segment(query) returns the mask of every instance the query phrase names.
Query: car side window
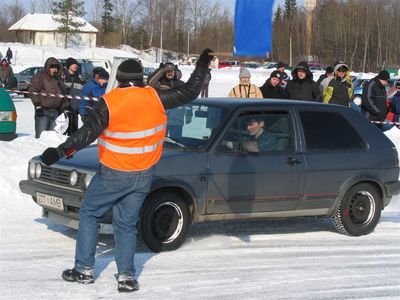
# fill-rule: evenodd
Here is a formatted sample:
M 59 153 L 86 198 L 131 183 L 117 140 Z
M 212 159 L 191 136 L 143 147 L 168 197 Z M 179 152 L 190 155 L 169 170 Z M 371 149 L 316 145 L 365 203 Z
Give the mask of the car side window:
M 292 135 L 290 125 L 290 119 L 288 113 L 280 113 L 275 112 L 271 113 L 248 113 L 240 115 L 226 132 L 218 148 L 218 152 L 246 152 L 250 153 L 278 151 L 287 151 L 292 150 Z
M 318 111 L 304 111 L 299 113 L 303 129 L 307 150 L 325 150 L 329 151 L 341 149 L 361 149 L 366 145 L 354 127 L 340 114 L 336 112 Z

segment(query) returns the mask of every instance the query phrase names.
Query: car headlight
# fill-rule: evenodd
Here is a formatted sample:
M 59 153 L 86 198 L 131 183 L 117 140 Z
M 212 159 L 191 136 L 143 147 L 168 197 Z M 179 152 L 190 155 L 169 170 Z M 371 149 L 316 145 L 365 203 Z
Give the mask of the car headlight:
M 36 163 L 35 170 L 35 174 L 37 178 L 39 178 L 41 174 L 42 168 L 40 163 L 38 163 L 37 165 Z
M 0 121 L 15 121 L 16 119 L 16 115 L 14 111 L 0 111 Z
M 72 185 L 76 185 L 78 179 L 78 175 L 77 171 L 73 170 L 70 174 L 70 184 Z
M 35 170 L 36 166 L 35 163 L 31 162 L 29 164 L 29 176 L 32 178 L 36 177 L 35 176 Z
M 85 188 L 86 190 L 89 185 L 93 177 L 93 175 L 91 174 L 86 174 L 84 180 L 84 181 Z

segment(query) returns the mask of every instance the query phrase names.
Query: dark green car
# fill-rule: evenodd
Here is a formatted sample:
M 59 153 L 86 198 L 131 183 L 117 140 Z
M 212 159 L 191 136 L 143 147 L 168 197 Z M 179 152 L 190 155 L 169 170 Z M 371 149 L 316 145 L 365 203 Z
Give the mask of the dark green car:
M 15 107 L 10 95 L 2 88 L 0 88 L 0 141 L 9 141 L 14 139 L 17 137 L 16 132 L 16 122 L 17 116 Z

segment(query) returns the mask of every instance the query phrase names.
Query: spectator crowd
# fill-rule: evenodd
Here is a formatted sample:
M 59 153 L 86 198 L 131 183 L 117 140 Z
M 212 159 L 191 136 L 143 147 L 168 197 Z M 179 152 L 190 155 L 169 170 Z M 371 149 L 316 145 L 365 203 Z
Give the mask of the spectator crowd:
M 338 61 L 326 68 L 325 72 L 317 81 L 313 81 L 313 75 L 306 61 L 301 61 L 292 70 L 290 79 L 285 69 L 285 64 L 280 62 L 263 85 L 259 87 L 251 82 L 251 74 L 249 69 L 245 67 L 239 67 L 239 82 L 229 92 L 226 96 L 235 98 L 274 99 L 285 99 L 310 101 L 341 105 L 356 109 L 385 132 L 394 125 L 384 121 L 390 112 L 394 114 L 393 122 L 399 122 L 400 110 L 400 79 L 395 82 L 397 92 L 388 106 L 387 103 L 386 87 L 390 78 L 388 71 L 383 70 L 363 87 L 361 107 L 359 107 L 352 102 L 353 90 L 352 80 L 349 67 L 344 61 Z M 68 123 L 63 128 L 62 133 L 69 135 L 78 130 L 79 115 L 84 124 L 98 102 L 96 98 L 104 95 L 109 78 L 109 73 L 104 69 L 100 67 L 93 69 L 93 78 L 89 79 L 79 73 L 79 62 L 71 56 L 67 59 L 64 66 L 55 57 L 50 57 L 45 61 L 44 69 L 34 76 L 31 81 L 29 92 L 40 93 L 44 94 L 32 94 L 31 99 L 34 106 L 35 135 L 38 139 L 42 131 L 55 129 L 61 115 L 65 116 L 64 121 Z M 180 87 L 186 84 L 181 80 L 182 74 L 177 65 L 172 62 L 168 62 L 159 66 L 147 79 L 147 84 L 159 91 Z M 11 89 L 18 86 L 11 65 L 12 51 L 9 47 L 5 57 L 0 56 L 0 87 Z M 168 112 L 170 136 L 180 136 L 183 122 L 190 123 L 192 116 L 192 111 L 183 107 Z M 201 97 L 208 97 L 211 78 L 211 66 L 209 65 L 204 82 L 201 89 Z M 49 94 L 72 96 L 70 97 L 54 97 Z

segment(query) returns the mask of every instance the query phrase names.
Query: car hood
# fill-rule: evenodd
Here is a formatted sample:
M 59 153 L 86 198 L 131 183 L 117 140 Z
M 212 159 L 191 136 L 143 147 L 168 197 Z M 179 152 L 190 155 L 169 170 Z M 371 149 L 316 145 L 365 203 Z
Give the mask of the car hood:
M 203 152 L 185 151 L 179 148 L 173 149 L 164 146 L 162 157 L 159 163 L 157 164 L 156 173 L 160 175 L 165 173 L 174 174 L 176 173 L 181 175 L 188 172 L 183 171 L 186 169 L 191 173 L 194 167 L 192 163 L 186 163 L 189 161 L 193 161 L 193 156 L 199 157 L 200 156 L 204 157 L 207 155 Z M 85 170 L 95 172 L 98 168 L 99 164 L 98 155 L 98 149 L 96 145 L 91 145 L 77 152 L 69 159 L 64 158 L 59 160 L 54 166 L 64 166 L 70 169 Z M 204 168 L 204 162 L 200 158 L 201 163 Z M 40 160 L 39 156 L 34 158 Z

